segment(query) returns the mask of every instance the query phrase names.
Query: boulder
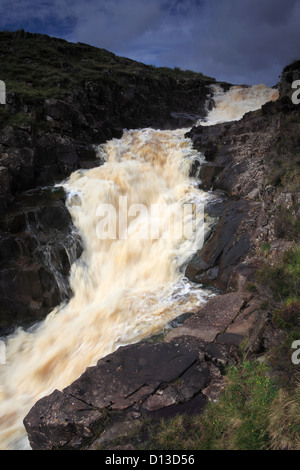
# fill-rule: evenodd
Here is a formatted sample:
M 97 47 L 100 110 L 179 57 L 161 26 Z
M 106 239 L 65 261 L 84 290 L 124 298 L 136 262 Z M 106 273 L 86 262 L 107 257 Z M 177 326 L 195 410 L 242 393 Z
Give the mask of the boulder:
M 0 166 L 0 224 L 5 212 L 5 211 L 9 204 L 12 200 L 9 171 L 6 167 Z
M 198 396 L 210 382 L 210 370 L 206 362 L 198 358 L 203 343 L 180 338 L 174 342 L 166 343 L 150 343 L 144 342 L 119 348 L 113 353 L 98 361 L 97 365 L 89 368 L 72 384 L 61 391 L 56 390 L 48 396 L 38 401 L 23 420 L 32 448 L 45 450 L 62 449 L 80 449 L 90 447 L 95 439 L 106 440 L 109 429 L 114 429 L 116 423 L 127 423 L 141 416 L 148 416 L 177 405 L 183 404 Z
M 194 282 L 205 284 L 213 285 L 221 289 L 226 289 L 232 273 L 234 269 L 239 263 L 248 253 L 250 249 L 250 237 L 248 231 L 255 209 L 259 207 L 259 204 L 248 201 L 241 200 L 239 201 L 230 201 L 227 206 L 221 218 L 210 237 L 206 242 L 203 247 L 193 258 L 188 264 L 185 271 L 185 275 Z M 244 223 L 245 229 L 243 227 Z
M 233 322 L 240 312 L 243 307 L 247 302 L 248 294 L 244 292 L 233 292 L 211 298 L 204 306 L 204 307 L 185 321 L 183 325 L 169 332 L 166 336 L 165 340 L 168 341 L 175 340 L 176 337 L 185 336 L 195 337 L 205 342 L 210 343 L 214 341 L 218 335 L 222 333 L 229 324 Z

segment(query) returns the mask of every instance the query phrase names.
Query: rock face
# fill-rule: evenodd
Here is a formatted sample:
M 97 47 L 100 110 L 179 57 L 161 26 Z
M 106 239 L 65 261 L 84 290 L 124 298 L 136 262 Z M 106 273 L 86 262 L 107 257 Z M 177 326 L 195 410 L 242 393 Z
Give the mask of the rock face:
M 8 327 L 10 332 L 13 326 L 27 326 L 42 319 L 55 307 L 72 295 L 68 281 L 68 277 L 71 264 L 78 258 L 82 251 L 80 237 L 75 231 L 69 214 L 64 203 L 64 191 L 60 189 L 55 189 L 48 188 L 22 193 L 14 202 L 6 212 L 3 222 L 4 231 L 0 232 L 0 295 L 1 299 L 0 312 L 0 331 L 2 335 Z
M 262 256 L 261 244 L 267 240 L 275 257 L 283 247 L 276 222 L 276 212 L 280 206 L 286 211 L 293 201 L 300 201 L 297 170 L 290 180 L 286 171 L 274 173 L 274 168 L 295 168 L 294 157 L 300 149 L 300 141 L 293 138 L 299 130 L 299 109 L 293 105 L 287 93 L 291 78 L 298 77 L 297 68 L 285 69 L 280 87 L 281 95 L 278 102 L 265 105 L 261 111 L 247 114 L 241 121 L 208 127 L 195 127 L 187 135 L 192 138 L 195 147 L 205 154 L 207 161 L 200 174 L 203 187 L 221 191 L 225 197 L 218 223 L 208 238 L 202 250 L 196 254 L 187 267 L 186 274 L 193 281 L 218 287 L 223 293 L 210 299 L 204 308 L 190 317 L 179 327 L 170 332 L 162 343 L 144 342 L 120 348 L 85 371 L 73 384 L 38 401 L 25 418 L 24 423 L 33 449 L 53 450 L 62 449 L 96 449 L 100 446 L 113 447 L 113 441 L 140 426 L 144 418 L 170 417 L 182 412 L 200 412 L 208 400 L 216 400 L 223 385 L 222 370 L 225 365 L 239 360 L 238 349 L 243 341 L 246 355 L 258 354 L 264 351 L 275 336 L 268 312 L 263 307 L 263 298 L 249 293 L 247 286 L 253 279 Z M 136 103 L 145 103 L 144 94 L 137 85 L 141 81 L 150 86 L 144 74 L 130 78 L 130 84 L 126 89 L 86 83 L 80 102 L 92 109 L 90 97 L 98 97 L 99 106 L 89 113 L 62 100 L 51 99 L 43 103 L 46 119 L 53 131 L 36 136 L 34 154 L 36 171 L 32 173 L 32 147 L 28 135 L 19 134 L 26 150 L 23 154 L 18 146 L 12 147 L 5 157 L 12 165 L 3 165 L 12 176 L 22 167 L 28 178 L 48 178 L 48 170 L 54 175 L 71 172 L 78 164 L 73 151 L 75 128 L 81 138 L 90 143 L 109 137 L 107 129 L 118 135 L 120 121 L 103 121 L 92 139 L 89 129 L 93 129 L 101 114 L 107 116 L 118 115 L 118 108 L 113 107 L 113 97 L 119 98 L 121 109 L 127 104 L 124 120 L 130 128 L 135 126 L 133 115 L 141 117 L 142 111 L 135 108 Z M 159 114 L 168 127 L 187 121 L 193 109 L 188 114 L 181 107 L 182 97 L 191 98 L 185 86 L 189 83 L 176 83 L 176 89 L 181 91 L 165 106 L 166 89 L 173 95 L 175 83 L 170 80 L 153 88 L 159 99 L 144 108 L 143 120 L 138 123 L 144 126 L 159 121 Z M 17 238 L 3 235 L 2 256 L 5 265 L 11 255 L 13 260 L 20 260 Z M 7 186 L 9 195 L 15 184 L 11 179 Z M 67 122 L 68 109 L 72 111 L 72 123 Z M 53 212 L 45 214 L 47 220 L 53 221 Z M 104 92 L 108 97 L 104 104 L 100 100 Z M 0 177 L 5 181 L 8 172 L 4 170 Z M 6 142 L 12 132 L 8 127 Z M 36 277 L 32 285 L 38 290 Z
M 0 331 L 12 325 L 40 319 L 69 294 L 68 277 L 70 265 L 69 258 L 80 252 L 77 241 L 72 240 L 73 228 L 62 202 L 45 202 L 45 209 L 32 207 L 18 210 L 10 203 L 28 199 L 26 191 L 52 184 L 65 178 L 78 168 L 90 168 L 100 164 L 94 147 L 114 137 L 121 138 L 124 128 L 152 127 L 166 129 L 189 126 L 206 113 L 206 101 L 210 85 L 215 80 L 200 74 L 155 68 L 116 56 L 110 52 L 82 44 L 74 44 L 46 36 L 19 31 L 15 33 L 1 32 L 1 78 L 6 84 L 6 106 L 1 109 L 0 127 L 0 293 L 2 300 L 0 311 Z M 34 233 L 36 222 L 40 225 L 41 242 Z M 55 244 L 57 237 L 61 242 Z
M 7 103 L 3 117 L 0 116 L 0 165 L 8 169 L 12 192 L 50 183 L 65 177 L 78 168 L 85 167 L 86 163 L 95 160 L 95 146 L 115 137 L 121 137 L 123 129 L 151 127 L 165 129 L 189 127 L 199 118 L 206 116 L 206 103 L 210 85 L 216 80 L 196 73 L 155 68 L 127 59 L 118 57 L 107 51 L 82 44 L 75 44 L 43 35 L 21 32 L 15 33 L 0 33 L 2 46 L 1 57 L 1 79 L 6 82 Z M 44 72 L 42 82 L 40 76 L 40 69 Z M 15 79 L 19 80 L 16 93 Z M 19 76 L 15 71 L 19 67 Z
M 96 438 L 99 445 L 107 440 L 111 429 L 122 423 L 136 422 L 145 417 L 167 409 L 169 414 L 180 412 L 180 406 L 194 399 L 197 412 L 199 412 L 199 403 L 204 407 L 205 399 L 201 393 L 212 381 L 211 372 L 212 362 L 204 360 L 205 343 L 182 337 L 171 343 L 141 343 L 121 348 L 114 353 L 100 360 L 95 367 L 88 368 L 84 374 L 69 387 L 60 392 L 56 390 L 49 396 L 39 401 L 25 418 L 24 422 L 32 448 L 46 450 L 87 448 L 93 444 Z
M 194 282 L 198 282 L 204 284 L 214 285 L 222 289 L 226 289 L 228 283 L 233 270 L 249 251 L 250 247 L 249 224 L 242 225 L 246 218 L 250 218 L 258 208 L 258 204 L 251 201 L 229 201 L 226 205 L 223 213 L 218 224 L 203 248 L 200 253 L 196 254 L 188 265 L 185 272 L 186 276 Z
M 299 64 L 295 63 L 292 67 L 286 67 L 279 85 L 280 97 L 278 101 L 268 103 L 260 110 L 246 114 L 241 120 L 207 127 L 193 127 L 187 134 L 193 141 L 195 148 L 204 153 L 207 163 L 202 166 L 200 174 L 202 188 L 222 191 L 228 198 L 215 229 L 201 251 L 196 254 L 186 268 L 186 276 L 196 282 L 213 285 L 223 290 L 230 289 L 245 289 L 248 283 L 253 281 L 261 253 L 261 246 L 265 242 L 275 245 L 280 237 L 280 223 L 278 219 L 278 209 L 287 210 L 293 205 L 297 206 L 299 197 L 299 181 L 296 155 L 300 148 L 297 142 L 299 115 L 299 106 L 295 106 L 290 98 L 291 90 L 291 77 L 299 77 Z
M 202 310 L 188 318 L 180 327 L 170 331 L 162 343 L 143 342 L 123 347 L 98 361 L 97 365 L 89 368 L 73 383 L 61 391 L 56 390 L 48 396 L 38 401 L 23 420 L 32 448 L 38 450 L 79 449 L 96 449 L 100 446 L 111 448 L 114 440 L 130 434 L 130 430 L 139 428 L 145 418 L 155 420 L 163 417 L 168 418 L 185 412 L 200 414 L 208 400 L 216 400 L 223 386 L 222 368 L 229 363 L 236 363 L 239 359 L 237 346 L 246 340 L 250 345 L 253 331 L 258 338 L 257 319 L 261 320 L 260 329 L 264 327 L 267 320 L 263 322 L 258 300 L 246 292 L 238 292 L 212 298 Z

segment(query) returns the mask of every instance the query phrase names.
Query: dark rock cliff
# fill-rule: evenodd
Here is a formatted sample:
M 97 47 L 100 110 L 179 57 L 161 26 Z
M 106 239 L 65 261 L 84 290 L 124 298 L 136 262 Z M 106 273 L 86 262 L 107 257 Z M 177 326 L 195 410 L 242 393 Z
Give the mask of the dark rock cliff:
M 218 224 L 200 253 L 196 254 L 188 266 L 186 272 L 187 276 L 194 281 L 217 286 L 223 290 L 245 286 L 252 281 L 260 258 L 262 244 L 266 242 L 277 247 L 280 236 L 276 223 L 279 206 L 285 211 L 300 199 L 299 188 L 300 184 L 299 165 L 300 137 L 299 131 L 300 107 L 292 102 L 291 97 L 292 92 L 291 81 L 300 76 L 300 66 L 295 63 L 285 68 L 278 86 L 280 93 L 279 99 L 275 102 L 270 102 L 264 105 L 261 110 L 248 113 L 239 121 L 220 124 L 208 127 L 194 127 L 186 135 L 192 139 L 195 148 L 204 153 L 206 160 L 200 171 L 201 186 L 205 189 L 220 190 L 225 196 L 224 210 Z
M 50 188 L 26 195 L 23 191 L 50 185 L 65 178 L 78 168 L 89 168 L 100 164 L 96 156 L 95 146 L 115 137 L 121 137 L 124 128 L 152 127 L 166 129 L 189 126 L 198 118 L 205 115 L 209 86 L 215 80 L 193 72 L 151 67 L 84 44 L 74 44 L 47 36 L 19 31 L 14 33 L 0 32 L 0 79 L 5 81 L 7 94 L 6 106 L 0 106 L 0 230 L 1 259 L 0 270 L 0 297 L 5 300 L 1 303 L 0 329 L 25 321 L 33 321 L 42 318 L 66 296 L 61 291 L 61 283 L 66 284 L 70 265 L 68 254 L 71 248 L 72 225 L 65 213 L 63 194 L 52 194 Z M 67 222 L 59 227 L 52 226 L 53 217 L 41 224 L 43 236 L 41 241 L 34 233 L 34 221 L 40 221 L 40 213 L 54 214 Z M 35 203 L 24 204 L 20 207 L 19 201 L 29 199 Z M 59 251 L 55 243 L 57 235 L 61 241 Z M 40 256 L 41 252 L 48 253 L 47 259 Z
M 244 340 L 246 353 L 253 354 L 263 351 L 277 337 L 267 312 L 262 307 L 263 297 L 249 293 L 247 286 L 253 279 L 262 257 L 261 244 L 268 241 L 271 256 L 278 257 L 285 247 L 275 222 L 279 207 L 288 208 L 293 201 L 300 203 L 299 191 L 300 109 L 291 102 L 290 83 L 300 75 L 297 63 L 285 68 L 279 88 L 281 94 L 278 102 L 266 104 L 260 111 L 247 114 L 241 121 L 204 128 L 194 127 L 189 134 L 195 147 L 206 155 L 207 163 L 201 169 L 200 180 L 204 188 L 222 191 L 224 202 L 219 221 L 202 249 L 188 265 L 186 274 L 196 282 L 213 285 L 223 290 L 223 294 L 209 301 L 204 308 L 186 320 L 182 326 L 170 332 L 163 343 L 142 343 L 122 348 L 100 361 L 64 390 L 54 392 L 37 403 L 25 418 L 24 422 L 32 447 L 36 449 L 72 449 L 110 447 L 116 438 L 137 428 L 145 417 L 164 417 L 187 411 L 191 413 L 201 411 L 207 400 L 215 400 L 222 386 L 222 367 L 229 362 L 238 361 L 238 347 Z M 86 77 L 85 72 L 70 59 L 78 51 L 81 62 L 88 66 L 90 73 L 99 73 L 94 49 L 84 45 L 68 45 L 63 41 L 57 42 L 21 32 L 16 37 L 6 36 L 2 39 L 9 42 L 9 50 L 18 56 L 23 54 L 23 45 L 39 39 L 41 57 L 48 57 L 55 45 L 60 72 L 51 97 L 42 98 L 29 92 L 37 76 L 32 77 L 32 69 L 38 58 L 29 57 L 26 81 L 28 88 L 23 96 L 16 93 L 8 96 L 8 111 L 5 115 L 1 141 L 0 177 L 2 184 L 0 195 L 5 204 L 9 204 L 14 192 L 60 178 L 93 160 L 93 144 L 121 134 L 123 127 L 182 127 L 200 115 L 207 97 L 207 87 L 213 80 L 201 77 L 177 78 L 103 52 L 100 82 Z M 13 212 L 1 238 L 4 279 L 13 268 L 11 263 L 21 263 L 24 252 L 16 235 L 24 223 L 21 212 Z M 59 212 L 62 221 L 68 216 L 60 211 L 63 197 L 59 197 L 60 203 L 48 203 L 46 212 L 33 215 L 52 227 L 54 214 Z M 29 283 L 39 292 L 42 273 L 37 261 L 38 281 Z M 83 87 L 67 80 L 75 74 L 83 78 Z M 10 126 L 13 110 L 17 111 L 19 123 Z M 27 267 L 32 258 L 26 243 Z M 3 283 L 2 292 L 12 287 Z
M 196 73 L 149 66 L 127 59 L 116 56 L 110 52 L 83 44 L 74 44 L 47 36 L 20 32 L 14 33 L 0 33 L 0 77 L 6 83 L 7 105 L 0 108 L 0 165 L 8 169 L 12 192 L 50 183 L 56 179 L 65 177 L 78 168 L 83 167 L 95 158 L 94 146 L 112 138 L 121 136 L 124 128 L 138 128 L 151 127 L 167 129 L 189 126 L 206 113 L 206 102 L 209 91 L 208 87 L 216 80 Z
M 205 153 L 208 163 L 201 170 L 201 185 L 223 192 L 224 202 L 218 223 L 202 249 L 188 265 L 186 273 L 194 281 L 218 286 L 224 293 L 208 301 L 204 308 L 184 321 L 182 325 L 168 333 L 162 344 L 143 343 L 122 348 L 98 362 L 96 366 L 87 370 L 77 381 L 62 391 L 56 391 L 39 401 L 31 410 L 24 421 L 32 447 L 36 449 L 81 449 L 114 448 L 114 441 L 120 439 L 130 443 L 130 433 L 139 429 L 144 418 L 167 417 L 184 412 L 199 413 L 207 400 L 216 400 L 222 386 L 222 366 L 239 360 L 238 346 L 243 342 L 246 356 L 260 354 L 280 342 L 280 333 L 273 324 L 260 292 L 253 294 L 247 289 L 263 259 L 262 243 L 268 242 L 271 259 L 280 258 L 287 247 L 276 224 L 280 206 L 286 212 L 294 201 L 300 208 L 299 185 L 299 158 L 300 142 L 299 135 L 300 109 L 292 103 L 286 78 L 291 71 L 286 68 L 280 84 L 281 95 L 277 103 L 268 103 L 259 111 L 245 115 L 241 121 L 202 128 L 197 126 L 189 132 L 196 148 Z M 300 75 L 294 66 L 292 77 Z M 174 370 L 169 364 L 176 364 Z

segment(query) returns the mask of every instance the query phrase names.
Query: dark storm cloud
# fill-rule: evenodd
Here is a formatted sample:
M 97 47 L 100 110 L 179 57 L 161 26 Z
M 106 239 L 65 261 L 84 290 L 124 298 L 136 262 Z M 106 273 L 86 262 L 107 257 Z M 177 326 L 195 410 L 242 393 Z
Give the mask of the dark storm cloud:
M 277 80 L 279 74 L 284 66 L 299 55 L 299 46 L 300 2 L 296 0 L 265 0 L 261 1 L 251 0 L 231 0 L 206 2 L 206 9 L 205 16 L 208 20 L 210 35 L 202 35 L 199 29 L 195 29 L 195 45 L 192 62 L 202 62 L 208 75 L 212 73 L 220 78 L 237 82 L 266 82 L 273 85 Z
M 22 28 L 65 38 L 75 42 L 79 41 L 108 49 L 117 54 L 159 66 L 177 66 L 203 72 L 218 79 L 238 83 L 257 83 L 264 82 L 270 85 L 275 84 L 283 67 L 299 56 L 300 22 L 300 0 L 85 0 L 54 0 L 50 1 L 18 0 L 14 1 L 2 0 L 0 7 L 0 29 L 12 29 Z

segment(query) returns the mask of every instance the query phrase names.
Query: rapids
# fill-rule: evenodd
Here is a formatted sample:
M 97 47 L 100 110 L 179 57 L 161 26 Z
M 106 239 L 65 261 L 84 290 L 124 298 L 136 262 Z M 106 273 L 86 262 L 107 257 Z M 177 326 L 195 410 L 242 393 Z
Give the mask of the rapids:
M 200 190 L 195 179 L 189 177 L 190 168 L 194 159 L 205 159 L 193 149 L 191 141 L 184 136 L 188 129 L 172 131 L 142 129 L 125 131 L 122 139 L 114 139 L 99 147 L 98 152 L 105 161 L 104 165 L 88 170 L 78 170 L 63 184 L 67 197 L 67 207 L 83 241 L 83 254 L 71 267 L 70 282 L 74 294 L 70 301 L 55 308 L 46 319 L 29 330 L 18 329 L 6 342 L 6 364 L 0 366 L 0 449 L 28 449 L 29 445 L 22 420 L 36 401 L 56 389 L 60 390 L 69 385 L 90 366 L 122 345 L 133 343 L 161 331 L 167 323 L 182 313 L 195 311 L 212 295 L 212 291 L 193 284 L 184 277 L 182 269 L 193 254 L 202 246 L 205 233 L 213 222 L 203 215 L 205 204 L 215 198 L 214 194 Z M 215 107 L 201 125 L 210 125 L 223 121 L 240 119 L 245 112 L 260 108 L 262 104 L 277 97 L 277 91 L 261 85 L 256 87 L 233 87 L 227 94 L 217 87 L 213 88 Z

